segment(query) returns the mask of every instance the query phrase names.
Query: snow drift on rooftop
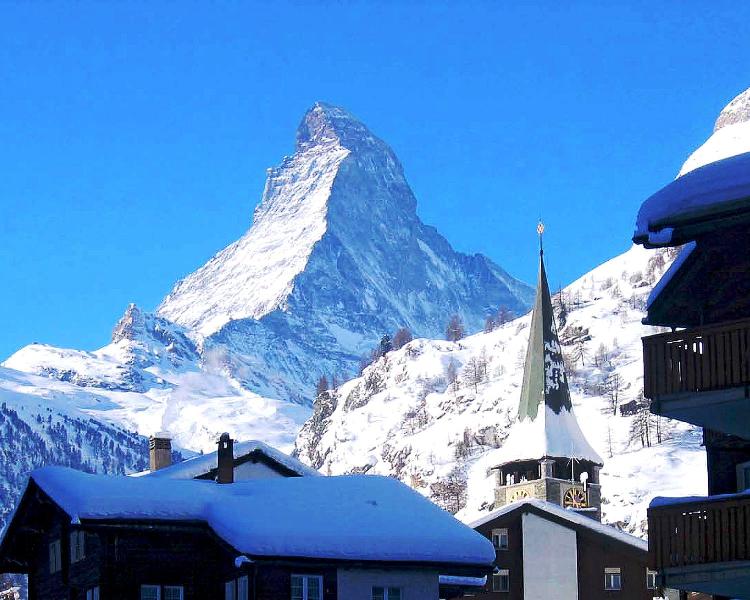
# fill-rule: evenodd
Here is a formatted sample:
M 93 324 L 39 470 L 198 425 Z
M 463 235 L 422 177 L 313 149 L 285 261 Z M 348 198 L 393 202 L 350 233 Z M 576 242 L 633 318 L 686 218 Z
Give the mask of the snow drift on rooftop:
M 167 521 L 193 520 L 205 522 L 223 539 L 239 552 L 252 556 L 279 556 L 355 560 L 372 560 L 439 563 L 489 566 L 496 555 L 488 540 L 395 479 L 377 476 L 302 477 L 247 481 L 225 484 L 196 480 L 175 480 L 152 477 L 118 477 L 93 475 L 62 467 L 46 467 L 32 472 L 31 479 L 68 514 L 73 522 L 108 519 L 141 519 Z

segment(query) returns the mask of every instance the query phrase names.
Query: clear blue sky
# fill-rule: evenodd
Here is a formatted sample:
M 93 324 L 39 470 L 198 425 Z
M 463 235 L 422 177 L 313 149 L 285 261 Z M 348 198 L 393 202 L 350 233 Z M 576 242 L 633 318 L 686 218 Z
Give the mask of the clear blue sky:
M 152 310 L 175 282 L 246 231 L 263 187 L 265 170 L 293 150 L 294 131 L 305 110 L 318 98 L 346 107 L 395 148 L 417 197 L 421 219 L 437 227 L 459 251 L 486 253 L 514 275 L 533 283 L 536 267 L 534 225 L 540 213 L 547 223 L 546 247 L 551 284 L 566 283 L 627 247 L 639 202 L 675 175 L 685 156 L 708 136 L 719 109 L 750 84 L 750 4 L 741 2 L 589 3 L 529 2 L 443 3 L 387 2 L 334 3 L 138 3 L 0 4 L 0 359 L 32 340 L 88 350 L 106 344 L 112 327 L 130 301 Z

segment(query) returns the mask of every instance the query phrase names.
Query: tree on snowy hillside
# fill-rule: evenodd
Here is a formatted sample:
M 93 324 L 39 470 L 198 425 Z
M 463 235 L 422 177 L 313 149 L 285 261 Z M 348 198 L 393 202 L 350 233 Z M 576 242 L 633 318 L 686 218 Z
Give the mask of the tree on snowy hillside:
M 325 375 L 321 375 L 317 383 L 316 388 L 316 398 L 329 389 L 329 385 L 327 377 Z
M 413 337 L 411 332 L 407 327 L 403 327 L 398 329 L 394 335 L 393 342 L 393 347 L 396 351 L 400 349 L 407 344 L 412 341 Z
M 430 486 L 431 496 L 433 501 L 445 510 L 454 514 L 465 507 L 467 498 L 467 477 L 465 465 L 457 464 L 450 472 L 447 477 L 434 483 Z
M 446 328 L 446 340 L 455 342 L 465 337 L 466 333 L 463 322 L 460 316 L 456 314 L 452 315 Z
M 379 352 L 380 356 L 383 356 L 389 352 L 393 350 L 393 345 L 390 337 L 388 334 L 384 334 L 381 339 L 379 346 Z

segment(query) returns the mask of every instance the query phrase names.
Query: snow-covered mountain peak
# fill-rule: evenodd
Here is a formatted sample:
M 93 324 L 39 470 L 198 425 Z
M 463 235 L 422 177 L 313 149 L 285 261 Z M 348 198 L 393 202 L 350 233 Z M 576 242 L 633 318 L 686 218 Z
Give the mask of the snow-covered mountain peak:
M 742 123 L 750 121 L 750 88 L 748 88 L 733 99 L 720 113 L 715 123 L 714 132 L 715 132 L 726 126 Z
M 710 163 L 743 153 L 750 152 L 750 88 L 734 98 L 720 113 L 716 121 L 712 134 L 705 143 L 692 153 L 681 168 L 678 177 Z
M 375 138 L 364 124 L 343 108 L 323 102 L 317 101 L 305 114 L 297 130 L 297 151 L 303 150 L 312 145 L 338 143 L 345 147 L 354 146 L 373 141 Z

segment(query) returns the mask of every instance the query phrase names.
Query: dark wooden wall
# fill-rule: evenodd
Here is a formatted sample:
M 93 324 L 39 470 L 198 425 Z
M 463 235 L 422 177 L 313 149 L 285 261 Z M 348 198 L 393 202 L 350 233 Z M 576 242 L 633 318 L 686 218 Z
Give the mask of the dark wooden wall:
M 475 594 L 475 598 L 483 600 L 518 599 L 523 598 L 523 564 L 522 560 L 523 552 L 523 545 L 521 519 L 520 511 L 509 515 L 504 515 L 495 519 L 476 528 L 477 532 L 491 540 L 492 529 L 507 528 L 509 537 L 508 550 L 496 550 L 496 564 L 500 569 L 509 569 L 510 587 L 510 592 L 492 592 L 492 577 L 488 575 L 488 581 L 483 592 Z
M 648 590 L 646 586 L 647 552 L 616 542 L 607 537 L 583 530 L 579 530 L 577 538 L 579 600 L 604 600 L 608 599 L 631 600 L 649 600 L 655 596 L 655 590 Z M 604 573 L 606 567 L 619 567 L 621 571 L 622 589 L 618 591 L 604 591 L 605 580 Z

